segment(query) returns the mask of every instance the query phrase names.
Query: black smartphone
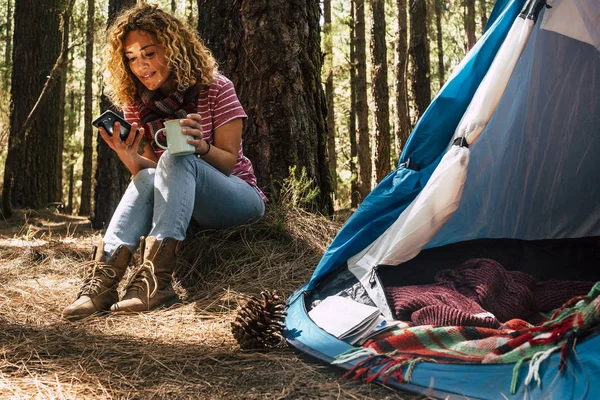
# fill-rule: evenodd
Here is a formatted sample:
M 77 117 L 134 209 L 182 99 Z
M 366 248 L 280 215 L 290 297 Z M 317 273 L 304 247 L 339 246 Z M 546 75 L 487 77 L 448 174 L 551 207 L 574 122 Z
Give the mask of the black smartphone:
M 123 141 L 127 139 L 129 132 L 131 128 L 131 124 L 129 123 L 117 114 L 111 110 L 107 110 L 100 116 L 92 122 L 92 125 L 97 128 L 102 126 L 106 132 L 111 136 L 113 135 L 113 124 L 118 121 L 120 124 L 120 137 Z

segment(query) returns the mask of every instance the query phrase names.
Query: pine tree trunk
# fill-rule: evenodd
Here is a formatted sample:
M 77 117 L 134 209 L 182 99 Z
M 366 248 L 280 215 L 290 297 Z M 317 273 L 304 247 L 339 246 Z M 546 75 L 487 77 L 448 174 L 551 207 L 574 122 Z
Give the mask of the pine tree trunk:
M 371 59 L 372 63 L 371 72 L 371 82 L 372 94 L 375 106 L 375 140 L 376 144 L 375 157 L 376 181 L 378 184 L 391 170 L 390 154 L 391 156 L 390 142 L 389 103 L 387 60 L 386 30 L 385 15 L 385 4 L 384 0 L 371 0 L 371 10 L 372 14 L 371 23 Z
M 131 174 L 119 159 L 115 152 L 107 145 L 101 137 L 97 136 L 97 167 L 95 177 L 96 184 L 94 194 L 94 215 L 92 219 L 92 224 L 95 229 L 106 228 L 131 178 Z M 136 4 L 136 0 L 109 0 L 108 20 L 107 25 L 109 26 L 121 10 Z M 100 107 L 102 111 L 106 110 L 112 107 L 111 103 L 105 95 L 102 95 Z
M 408 102 L 407 77 L 408 55 L 408 34 L 407 11 L 407 5 L 406 0 L 397 0 L 398 15 L 397 24 L 397 37 L 395 53 L 395 80 L 396 96 L 395 100 L 396 106 L 396 118 L 395 122 L 396 134 L 396 153 L 398 158 L 411 132 L 411 126 Z
M 68 158 L 69 162 L 68 172 L 67 176 L 67 180 L 69 183 L 68 190 L 67 203 L 65 209 L 66 214 L 73 214 L 73 205 L 74 183 L 74 174 L 75 154 L 71 153 Z M 71 89 L 70 95 L 70 99 L 69 106 L 70 110 L 67 129 L 67 133 L 66 138 L 68 139 L 72 138 L 73 135 L 76 128 L 75 107 L 75 91 Z
M 331 0 L 324 0 L 324 23 L 323 27 L 324 43 L 324 47 L 325 59 L 324 57 L 326 75 L 325 84 L 325 92 L 327 104 L 328 157 L 330 173 L 334 191 L 337 185 L 337 165 L 336 142 L 335 117 L 334 110 L 334 91 L 333 68 L 333 42 L 331 29 L 332 25 L 331 16 Z
M 7 88 L 10 82 L 10 78 L 12 46 L 12 36 L 11 32 L 12 16 L 12 9 L 11 0 L 7 0 L 7 8 L 6 31 L 6 37 L 5 52 L 4 59 L 6 67 L 6 72 L 3 78 L 4 87 Z
M 435 5 L 434 9 L 435 13 L 436 28 L 437 40 L 438 70 L 438 74 L 440 85 L 440 89 L 444 85 L 445 79 L 444 51 L 443 48 L 443 41 L 442 22 L 441 24 L 442 16 L 442 0 L 433 0 Z
M 9 147 L 5 167 L 5 177 L 3 191 L 3 209 L 5 217 L 10 217 L 12 206 L 19 208 L 40 208 L 57 199 L 56 182 L 61 171 L 57 170 L 58 137 L 59 115 L 59 101 L 60 67 L 64 67 L 64 63 L 60 60 L 62 39 L 60 28 L 60 14 L 63 9 L 63 0 L 21 0 L 15 3 L 15 19 L 12 79 L 11 90 L 12 99 L 10 121 Z M 27 122 L 31 110 L 35 111 Z M 41 100 L 35 110 L 34 105 Z
M 410 42 L 409 55 L 411 59 L 411 87 L 417 114 L 415 121 L 421 117 L 427 108 L 431 100 L 430 69 L 430 60 L 427 43 L 427 15 L 426 2 L 421 0 L 409 0 L 410 30 Z
M 310 208 L 329 215 L 334 211 L 331 196 L 332 186 L 327 155 L 326 99 L 321 83 L 321 71 L 322 59 L 320 50 L 319 3 L 294 0 L 241 0 L 233 2 L 216 2 L 208 0 L 198 0 L 199 16 L 198 28 L 200 35 L 220 63 L 221 71 L 233 81 L 240 99 L 249 117 L 243 126 L 244 152 L 252 162 L 259 185 L 272 197 L 277 197 L 284 178 L 289 177 L 289 167 L 297 166 L 297 172 L 304 168 L 308 177 L 314 181 L 320 192 Z
M 350 95 L 349 128 L 350 154 L 350 170 L 351 176 L 350 180 L 351 200 L 351 208 L 357 208 L 360 202 L 360 195 L 358 185 L 358 174 L 356 162 L 357 158 L 357 143 L 356 120 L 356 65 L 354 64 L 355 56 L 355 35 L 354 12 L 354 2 L 351 2 L 350 35 Z
M 65 213 L 68 214 L 72 214 L 73 210 L 73 204 L 74 182 L 74 166 L 72 163 L 69 168 L 69 183 L 68 196 L 67 205 L 65 209 Z
M 476 30 L 475 17 L 475 0 L 464 0 L 464 22 L 466 38 L 466 50 L 467 52 L 475 45 L 476 41 L 475 28 Z
M 93 117 L 92 113 L 93 107 L 93 69 L 94 47 L 94 28 L 95 0 L 87 0 L 86 44 L 85 49 L 85 67 L 84 90 L 84 132 L 83 161 L 82 182 L 79 215 L 90 215 L 91 211 L 92 181 L 92 170 L 93 150 L 92 143 L 94 134 L 94 130 L 91 124 Z
M 193 15 L 193 4 L 194 0 L 188 0 L 189 4 L 188 12 L 188 16 L 187 17 L 189 26 L 194 26 L 195 20 L 194 16 Z
M 354 4 L 355 48 L 354 58 L 353 62 L 356 68 L 355 107 L 358 131 L 357 138 L 358 168 L 359 172 L 358 179 L 358 185 L 361 201 L 371 192 L 372 170 L 372 163 L 368 117 L 366 66 L 365 11 L 365 0 L 351 0 Z
M 487 11 L 487 7 L 486 0 L 480 0 L 480 7 L 481 27 L 481 34 L 483 35 L 484 32 L 486 27 L 488 18 Z
M 60 76 L 59 89 L 59 95 L 58 112 L 59 116 L 57 130 L 58 150 L 56 156 L 56 163 L 57 179 L 55 183 L 56 185 L 56 197 L 54 201 L 63 203 L 63 181 L 62 177 L 63 165 L 63 157 L 65 130 L 65 110 L 66 94 L 67 70 L 66 65 L 62 70 Z M 69 45 L 70 27 L 70 18 L 65 18 L 62 22 L 64 32 L 62 36 L 62 47 L 68 49 Z M 69 53 L 65 54 L 65 58 L 68 59 Z

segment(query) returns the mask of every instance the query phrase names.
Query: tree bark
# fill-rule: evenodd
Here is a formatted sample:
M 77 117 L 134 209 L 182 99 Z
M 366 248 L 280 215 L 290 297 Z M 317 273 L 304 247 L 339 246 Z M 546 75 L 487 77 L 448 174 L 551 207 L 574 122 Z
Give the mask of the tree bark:
M 417 114 L 415 121 L 421 117 L 427 108 L 431 100 L 430 69 L 430 60 L 427 43 L 427 15 L 426 2 L 421 0 L 409 0 L 410 30 L 410 42 L 409 55 L 411 59 L 411 87 Z
M 93 107 L 93 68 L 94 46 L 94 30 L 95 0 L 87 0 L 86 44 L 85 49 L 85 66 L 84 89 L 84 131 L 83 162 L 81 196 L 80 201 L 79 215 L 90 215 L 91 211 L 92 185 L 92 171 L 93 149 L 92 143 L 94 134 L 94 130 L 91 124 L 93 117 L 92 113 Z
M 396 152 L 398 159 L 411 131 L 411 126 L 408 102 L 407 77 L 408 55 L 408 34 L 407 11 L 407 5 L 406 0 L 397 0 L 398 15 L 397 24 L 397 36 L 395 54 L 395 81 L 396 95 L 395 99 L 396 107 L 396 117 L 395 121 L 396 135 Z
M 195 20 L 193 13 L 193 4 L 194 0 L 188 0 L 189 2 L 188 15 L 187 17 L 189 26 L 194 26 Z
M 106 228 L 131 178 L 131 174 L 119 159 L 117 155 L 104 141 L 98 134 L 97 136 L 97 167 L 95 177 L 96 184 L 94 194 L 94 214 L 92 218 L 92 226 L 96 229 Z M 109 26 L 121 10 L 136 4 L 136 0 L 109 0 L 109 5 L 107 26 Z M 102 95 L 100 107 L 102 111 L 112 108 L 116 111 L 107 97 Z
M 7 0 L 7 8 L 6 31 L 6 42 L 4 58 L 6 67 L 5 74 L 3 77 L 4 88 L 5 86 L 7 88 L 10 82 L 10 78 L 12 47 L 12 37 L 11 33 L 12 15 L 12 9 L 11 0 Z
M 69 167 L 69 184 L 68 193 L 67 204 L 65 209 L 65 213 L 68 214 L 72 214 L 73 210 L 73 204 L 74 182 L 74 166 L 72 163 Z
M 358 179 L 358 187 L 361 201 L 371 192 L 372 170 L 372 163 L 368 117 L 366 66 L 365 11 L 365 0 L 351 0 L 354 4 L 355 44 L 355 51 L 353 63 L 356 69 L 355 104 L 358 131 L 357 138 L 358 168 L 359 172 Z
M 67 72 L 68 68 L 66 66 L 61 69 L 59 88 L 59 93 L 58 114 L 59 114 L 57 130 L 58 150 L 56 156 L 56 168 L 57 172 L 56 189 L 56 197 L 55 201 L 63 203 L 63 181 L 62 177 L 63 165 L 63 156 L 65 132 L 65 112 L 66 94 Z M 69 11 L 69 15 L 62 19 L 62 28 L 63 32 L 62 37 L 62 48 L 67 49 L 67 52 L 64 56 L 67 61 L 69 57 L 69 49 L 68 51 L 70 32 L 70 16 L 71 12 Z
M 307 176 L 313 180 L 320 193 L 309 208 L 329 215 L 334 211 L 331 196 L 332 186 L 327 155 L 326 101 L 321 82 L 322 57 L 320 50 L 319 3 L 296 0 L 239 0 L 227 2 L 216 2 L 208 0 L 198 0 L 199 15 L 198 28 L 200 34 L 219 62 L 221 71 L 233 81 L 240 99 L 249 117 L 243 126 L 244 153 L 252 161 L 259 185 L 270 195 L 278 195 L 283 181 L 289 174 L 290 167 L 297 166 L 297 172 L 305 168 Z
M 330 173 L 334 191 L 337 185 L 337 165 L 336 142 L 335 117 L 334 110 L 334 90 L 333 67 L 333 42 L 331 29 L 332 25 L 331 14 L 331 0 L 324 0 L 324 23 L 323 27 L 324 41 L 324 58 L 326 75 L 325 84 L 325 93 L 327 104 L 328 156 Z
M 69 165 L 67 178 L 69 183 L 68 189 L 67 202 L 65 209 L 65 214 L 73 214 L 73 207 L 74 185 L 74 173 L 75 155 L 72 149 L 71 150 L 68 158 L 69 162 Z M 71 89 L 70 96 L 70 109 L 68 121 L 67 132 L 66 139 L 71 139 L 76 128 L 75 125 L 76 118 L 75 117 L 76 110 L 75 109 L 75 91 Z
M 444 85 L 445 79 L 444 51 L 443 48 L 443 41 L 442 22 L 441 24 L 442 16 L 442 0 L 433 0 L 434 2 L 435 20 L 436 24 L 437 44 L 438 68 L 438 74 L 440 85 L 440 89 Z
M 487 7 L 486 0 L 480 0 L 480 8 L 481 28 L 481 34 L 483 35 L 484 32 L 487 24 L 488 18 L 487 11 Z
M 12 206 L 19 208 L 40 208 L 57 199 L 56 182 L 61 171 L 57 171 L 58 135 L 57 131 L 59 124 L 59 87 L 61 68 L 64 68 L 66 49 L 61 52 L 62 41 L 60 18 L 64 3 L 60 0 L 45 0 L 41 5 L 39 0 L 23 0 L 15 3 L 15 18 L 13 63 L 17 67 L 13 68 L 11 90 L 12 101 L 11 106 L 9 143 L 5 171 L 3 193 L 3 210 L 5 218 L 12 214 Z
M 357 143 L 356 120 L 356 65 L 354 64 L 355 56 L 355 34 L 354 11 L 354 2 L 351 2 L 350 35 L 350 95 L 349 130 L 350 152 L 350 166 L 351 180 L 350 184 L 351 196 L 351 208 L 357 208 L 360 202 L 360 196 L 358 184 L 357 157 Z
M 386 28 L 385 13 L 385 4 L 384 0 L 371 0 L 371 10 L 372 14 L 371 23 L 371 84 L 372 94 L 375 106 L 375 140 L 376 144 L 375 157 L 376 181 L 378 183 L 391 171 L 390 150 L 389 98 L 387 63 Z
M 475 17 L 475 0 L 464 0 L 464 22 L 466 38 L 466 53 L 475 45 L 476 41 L 475 28 L 476 30 Z

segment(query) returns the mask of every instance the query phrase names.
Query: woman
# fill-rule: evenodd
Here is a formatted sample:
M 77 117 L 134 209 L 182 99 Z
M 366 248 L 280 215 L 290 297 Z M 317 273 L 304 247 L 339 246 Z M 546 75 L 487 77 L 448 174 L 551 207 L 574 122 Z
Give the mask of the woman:
M 177 245 L 184 237 L 192 217 L 202 228 L 223 228 L 236 226 L 263 215 L 266 198 L 257 186 L 251 162 L 242 154 L 242 121 L 247 117 L 237 97 L 232 82 L 216 71 L 216 62 L 194 32 L 178 19 L 153 5 L 142 4 L 131 8 L 118 17 L 108 32 L 108 43 L 105 49 L 107 63 L 109 92 L 115 105 L 123 107 L 125 119 L 133 125 L 125 141 L 118 135 L 110 136 L 100 127 L 99 134 L 134 176 L 112 218 L 102 242 L 93 256 L 93 268 L 80 290 L 77 300 L 63 311 L 63 317 L 73 320 L 108 311 L 147 311 L 179 302 L 171 283 Z M 195 154 L 175 156 L 155 145 L 154 134 L 167 119 L 179 119 L 184 134 L 192 136 L 188 141 L 195 149 Z M 124 297 L 119 302 L 116 288 L 143 236 L 148 236 L 141 240 L 143 262 L 127 285 Z M 112 132 L 120 132 L 120 126 L 116 121 Z

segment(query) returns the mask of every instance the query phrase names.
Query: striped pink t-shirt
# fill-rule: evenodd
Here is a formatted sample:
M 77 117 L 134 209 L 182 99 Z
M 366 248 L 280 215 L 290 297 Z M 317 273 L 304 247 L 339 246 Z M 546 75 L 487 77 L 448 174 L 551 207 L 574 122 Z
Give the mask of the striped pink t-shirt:
M 247 119 L 247 116 L 237 96 L 233 83 L 228 78 L 216 72 L 211 86 L 201 91 L 198 100 L 197 111 L 200 115 L 203 134 L 203 138 L 209 143 L 214 144 L 214 131 L 221 126 L 237 118 Z M 263 200 L 267 201 L 266 197 L 257 185 L 256 179 L 251 161 L 243 155 L 242 140 L 235 167 L 231 174 L 245 181 L 257 189 Z M 139 110 L 137 104 L 125 106 L 123 110 L 125 119 L 131 123 L 136 122 L 141 125 L 139 114 Z M 154 143 L 154 139 L 149 131 L 145 133 L 146 138 L 150 143 Z M 159 158 L 165 150 L 155 150 L 155 152 Z

